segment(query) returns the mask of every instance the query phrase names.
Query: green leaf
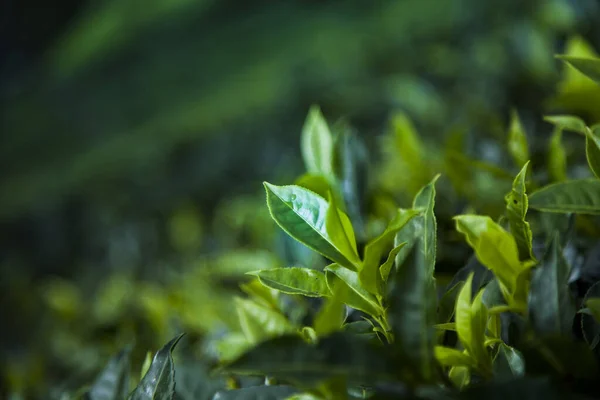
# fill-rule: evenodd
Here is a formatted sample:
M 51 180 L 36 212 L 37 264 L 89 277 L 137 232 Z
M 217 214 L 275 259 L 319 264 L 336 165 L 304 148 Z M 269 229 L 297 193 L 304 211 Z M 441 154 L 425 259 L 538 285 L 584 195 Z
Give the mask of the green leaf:
M 581 57 L 572 56 L 566 55 L 557 55 L 556 57 L 564 61 L 589 78 L 593 80 L 597 83 L 600 83 L 600 59 L 595 58 Z
M 600 180 L 595 179 L 581 179 L 555 183 L 544 187 L 536 191 L 529 196 L 529 207 L 541 211 L 559 213 L 573 213 L 597 215 L 600 214 Z
M 493 221 L 490 217 L 473 215 L 461 215 L 455 217 L 457 230 L 464 234 L 469 245 L 474 249 L 477 259 L 486 267 L 492 271 L 497 278 L 506 300 L 510 303 L 516 295 L 517 279 L 524 268 L 520 264 L 517 245 L 513 236 Z
M 287 294 L 297 294 L 312 297 L 320 297 L 329 296 L 330 292 L 327 286 L 325 274 L 319 271 L 306 268 L 292 267 L 287 268 L 279 268 L 263 270 L 247 273 L 257 277 L 263 285 Z
M 437 320 L 438 324 L 449 323 L 454 315 L 456 301 L 457 297 L 461 290 L 464 283 L 463 281 L 459 281 L 446 291 L 439 301 L 438 305 L 437 316 Z
M 571 296 L 568 284 L 570 272 L 570 268 L 563 256 L 558 234 L 554 234 L 539 267 L 534 269 L 530 285 L 529 300 L 529 314 L 532 327 L 540 334 L 569 334 L 572 330 L 576 309 L 574 300 Z
M 524 130 L 516 110 L 511 111 L 511 119 L 508 136 L 508 148 L 511 155 L 517 166 L 522 167 L 529 159 L 529 152 L 526 134 Z
M 351 307 L 369 314 L 374 317 L 378 317 L 384 313 L 376 297 L 365 289 L 361 283 L 357 272 L 349 270 L 337 264 L 331 264 L 325 268 L 328 286 L 333 293 L 337 285 L 341 284 L 347 286 L 350 290 L 345 293 L 344 303 Z
M 409 209 L 398 209 L 396 214 L 384 231 L 378 236 L 367 243 L 364 250 L 363 267 L 360 272 L 360 277 L 363 284 L 372 294 L 381 294 L 378 289 L 378 279 L 377 275 L 380 274 L 380 262 L 381 258 L 394 242 L 395 235 L 414 217 L 419 214 L 419 210 Z
M 277 385 L 273 386 L 258 386 L 226 391 L 220 391 L 216 393 L 212 399 L 215 400 L 279 400 L 288 398 L 298 392 L 298 390 L 290 386 Z
M 297 335 L 291 335 L 275 338 L 261 343 L 224 367 L 227 372 L 243 375 L 265 375 L 288 382 L 301 387 L 313 387 L 317 384 L 333 377 L 346 376 L 349 380 L 358 381 L 389 377 L 392 371 L 397 369 L 386 354 L 386 349 L 348 333 L 338 332 L 322 338 L 316 344 L 310 344 Z
M 457 334 L 460 341 L 469 354 L 476 362 L 477 366 L 485 372 L 491 368 L 491 360 L 488 352 L 485 346 L 485 333 L 487 325 L 487 310 L 482 301 L 483 290 L 476 297 L 472 302 L 471 298 L 473 274 L 471 274 L 463 286 L 457 298 L 455 317 Z
M 588 163 L 589 167 L 596 177 L 596 178 L 600 178 L 600 139 L 596 134 L 597 127 L 594 131 L 586 128 L 586 156 Z
M 498 350 L 493 362 L 494 375 L 504 378 L 521 377 L 525 375 L 525 361 L 521 353 L 515 349 L 503 343 L 500 343 Z
M 183 335 L 183 333 L 169 342 L 158 351 L 155 355 L 148 371 L 135 389 L 130 395 L 129 399 L 134 400 L 171 400 L 175 392 L 175 369 L 171 353 Z
M 470 382 L 470 369 L 465 366 L 457 366 L 451 368 L 448 373 L 448 376 L 451 381 L 457 388 L 462 389 L 468 386 Z
M 264 184 L 267 194 L 267 202 L 271 216 L 284 231 L 303 244 L 330 259 L 348 268 L 357 270 L 360 263 L 356 249 L 356 243 L 350 240 L 348 230 L 352 228 L 347 216 L 323 198 L 308 190 L 295 185 L 285 186 L 276 186 L 266 182 Z
M 149 369 L 152 361 L 152 354 L 149 350 L 146 354 L 141 370 L 140 375 L 140 380 L 142 379 Z
M 532 234 L 530 226 L 526 219 L 528 207 L 528 197 L 526 193 L 526 179 L 529 161 L 527 161 L 513 182 L 512 189 L 505 197 L 506 205 L 506 214 L 509 222 L 510 230 L 516 241 L 519 252 L 519 256 L 522 261 L 528 259 L 535 260 L 532 248 Z
M 242 331 L 249 343 L 256 343 L 269 337 L 283 334 L 294 329 L 284 315 L 272 309 L 248 299 L 244 299 L 237 297 L 234 300 L 237 313 Z
M 350 289 L 347 285 L 338 283 L 336 286 L 331 288 L 331 296 L 325 299 L 319 311 L 315 317 L 313 324 L 315 332 L 319 336 L 325 336 L 340 329 L 346 317 L 346 307 L 343 301 L 348 298 Z M 335 280 L 339 280 L 336 276 Z
M 462 351 L 452 348 L 441 346 L 435 346 L 435 356 L 437 360 L 442 366 L 447 367 L 461 366 L 474 367 L 475 363 L 472 357 Z
M 111 359 L 95 381 L 87 394 L 91 400 L 117 400 L 125 399 L 129 392 L 130 349 L 128 348 L 121 351 Z
M 562 129 L 556 127 L 550 140 L 548 158 L 548 166 L 549 174 L 553 181 L 559 182 L 567 180 L 567 173 L 566 152 L 562 142 Z
M 378 293 L 383 295 L 384 291 L 383 285 L 387 282 L 390 272 L 394 266 L 395 260 L 397 255 L 400 251 L 406 244 L 406 241 L 393 248 L 390 252 L 387 259 L 381 266 L 379 269 L 379 274 L 382 279 L 378 280 L 381 286 Z
M 362 242 L 365 235 L 365 222 L 363 216 L 363 210 L 365 207 L 365 197 L 367 189 L 368 169 L 368 152 L 364 144 L 356 134 L 346 126 L 342 126 L 339 131 L 334 140 L 333 163 L 333 171 L 344 199 L 347 212 L 352 222 L 355 231 Z
M 435 334 L 433 326 L 436 321 L 436 308 L 437 296 L 433 274 L 425 254 L 424 237 L 418 237 L 403 264 L 396 267 L 388 282 L 389 293 L 387 297 L 389 305 L 389 320 L 394 336 L 402 355 L 413 369 L 418 379 L 427 382 L 433 378 L 434 372 L 434 350 Z M 424 219 L 420 215 L 418 219 Z
M 571 131 L 583 134 L 585 134 L 586 126 L 585 122 L 579 118 L 575 116 L 565 115 L 555 115 L 553 116 L 545 116 L 544 120 L 556 126 L 558 129 Z
M 330 183 L 324 176 L 307 173 L 308 174 L 304 174 L 297 179 L 294 184 L 304 188 L 315 193 L 324 198 L 327 198 L 329 194 L 333 189 Z
M 328 126 L 318 106 L 312 106 L 305 121 L 302 132 L 301 141 L 301 150 L 306 168 L 309 173 L 320 174 L 327 176 L 331 175 L 333 171 L 332 159 L 333 149 L 333 139 Z

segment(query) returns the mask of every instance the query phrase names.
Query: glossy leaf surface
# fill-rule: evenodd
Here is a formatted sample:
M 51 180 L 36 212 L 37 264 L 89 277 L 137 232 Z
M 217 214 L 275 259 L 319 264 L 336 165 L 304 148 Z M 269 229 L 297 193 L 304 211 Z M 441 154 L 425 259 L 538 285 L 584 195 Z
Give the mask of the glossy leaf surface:
M 288 268 L 280 268 L 257 271 L 248 274 L 258 277 L 261 283 L 270 288 L 289 294 L 297 294 L 312 297 L 320 297 L 329 296 L 330 292 L 326 280 L 325 274 L 316 270 L 305 268 L 292 267 Z

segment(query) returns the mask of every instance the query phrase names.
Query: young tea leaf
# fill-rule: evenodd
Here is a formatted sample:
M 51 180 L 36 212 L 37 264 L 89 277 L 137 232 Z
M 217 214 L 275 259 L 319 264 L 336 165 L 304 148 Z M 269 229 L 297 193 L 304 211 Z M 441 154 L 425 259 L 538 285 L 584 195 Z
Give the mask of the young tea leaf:
M 526 179 L 529 161 L 527 161 L 515 179 L 513 183 L 511 192 L 507 194 L 505 198 L 506 204 L 506 214 L 509 222 L 510 230 L 515 238 L 519 252 L 520 260 L 535 260 L 533 253 L 532 234 L 529 223 L 525 220 L 528 208 L 528 197 L 526 193 Z
M 511 113 L 511 119 L 508 136 L 508 148 L 511 155 L 517 166 L 522 167 L 529 159 L 529 150 L 526 135 L 521 122 L 517 113 L 514 109 Z
M 124 349 L 111 359 L 93 384 L 88 393 L 90 400 L 110 400 L 125 399 L 129 392 L 130 349 Z
M 286 333 L 293 329 L 290 323 L 284 315 L 270 308 L 266 307 L 251 300 L 239 298 L 234 299 L 241 328 L 249 343 L 256 343 L 266 338 Z
M 472 357 L 464 352 L 456 349 L 442 346 L 435 346 L 435 356 L 437 360 L 442 366 L 447 367 L 464 366 L 471 367 L 475 367 L 476 364 Z
M 544 121 L 548 122 L 554 125 L 561 130 L 566 130 L 576 132 L 581 134 L 585 134 L 586 126 L 585 122 L 579 118 L 575 116 L 565 115 L 554 115 L 552 116 L 545 116 Z
M 557 183 L 546 186 L 536 191 L 529 196 L 529 207 L 540 211 L 558 213 L 570 213 L 589 214 L 596 215 L 600 214 L 600 180 L 595 178 L 593 179 L 584 179 L 572 180 Z
M 341 284 L 348 287 L 350 291 L 345 291 L 346 296 L 343 300 L 348 306 L 367 313 L 374 317 L 378 317 L 382 315 L 383 311 L 376 297 L 364 288 L 361 283 L 357 272 L 353 271 L 336 264 L 331 264 L 325 268 L 326 272 L 327 284 L 332 292 L 336 289 L 337 285 Z
M 329 203 L 323 198 L 308 190 L 295 185 L 285 186 L 277 186 L 264 182 L 267 194 L 267 202 L 271 216 L 284 231 L 303 244 L 330 259 L 348 268 L 357 270 L 360 263 L 356 249 L 356 243 L 351 243 L 348 236 L 348 226 L 349 222 L 347 217 L 333 205 Z
M 169 342 L 158 351 L 155 355 L 148 371 L 135 389 L 131 394 L 129 400 L 171 400 L 175 392 L 175 370 L 171 352 L 183 336 L 183 333 Z
M 288 268 L 279 268 L 263 270 L 247 273 L 256 276 L 263 285 L 287 294 L 297 294 L 312 297 L 320 297 L 329 296 L 330 292 L 327 286 L 325 274 L 319 271 L 307 268 L 292 267 Z
M 318 106 L 312 106 L 309 112 L 302 130 L 301 143 L 301 149 L 306 168 L 309 173 L 320 174 L 326 176 L 330 176 L 333 171 L 332 159 L 333 149 L 333 139 L 328 126 Z
M 313 322 L 314 330 L 318 336 L 325 336 L 340 329 L 346 317 L 346 307 L 344 302 L 349 296 L 348 292 L 350 290 L 347 285 L 337 283 L 331 292 L 331 296 L 325 299 Z
M 382 279 L 378 279 L 380 286 L 377 294 L 385 294 L 384 286 L 388 279 L 391 270 L 392 270 L 397 255 L 400 251 L 406 244 L 406 241 L 393 248 L 390 252 L 386 261 L 380 266 L 379 270 L 379 274 Z
M 558 55 L 557 57 L 573 67 L 583 74 L 597 83 L 600 83 L 600 59 L 594 58 L 590 58 L 578 57 L 566 55 Z
M 572 330 L 576 309 L 574 300 L 571 296 L 568 284 L 570 272 L 570 268 L 563 256 L 558 234 L 554 234 L 546 252 L 539 267 L 533 271 L 529 294 L 529 310 L 530 320 L 534 329 L 540 334 L 569 334 Z

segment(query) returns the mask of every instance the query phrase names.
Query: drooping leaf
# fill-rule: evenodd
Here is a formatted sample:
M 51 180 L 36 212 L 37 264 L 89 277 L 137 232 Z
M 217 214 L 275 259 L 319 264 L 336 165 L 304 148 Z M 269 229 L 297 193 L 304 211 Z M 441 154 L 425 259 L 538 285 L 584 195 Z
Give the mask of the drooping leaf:
M 391 270 L 392 270 L 397 255 L 400 251 L 407 243 L 404 242 L 393 248 L 390 252 L 386 261 L 380 266 L 379 271 L 380 280 L 378 280 L 381 284 L 378 293 L 383 295 L 384 291 L 383 286 L 387 281 Z
M 596 131 L 600 129 L 595 128 L 594 131 L 586 129 L 586 156 L 588 163 L 589 167 L 596 177 L 596 178 L 600 178 L 600 139 L 597 135 Z
M 327 286 L 325 274 L 316 270 L 305 268 L 291 267 L 289 268 L 280 268 L 256 271 L 247 274 L 257 276 L 261 283 L 270 288 L 289 294 L 298 294 L 311 297 L 320 297 L 329 296 L 330 292 Z
M 536 191 L 529 196 L 529 204 L 530 208 L 545 212 L 562 213 L 570 213 L 589 214 L 596 215 L 600 214 L 600 179 L 584 179 L 572 180 L 557 183 L 546 186 Z
M 435 333 L 433 327 L 436 321 L 437 298 L 434 280 L 432 276 L 433 271 L 429 270 L 424 250 L 423 238 L 418 237 L 402 265 L 398 265 L 390 276 L 388 283 L 389 292 L 387 297 L 389 320 L 398 348 L 413 368 L 417 379 L 427 382 L 433 378 L 434 370 L 434 355 Z M 425 218 L 419 215 L 420 219 Z
M 499 281 L 501 288 L 506 299 L 510 302 L 517 295 L 516 291 L 517 287 L 517 279 L 523 269 L 524 269 L 519 260 L 518 249 L 514 237 L 507 232 L 490 218 L 486 216 L 468 215 L 461 215 L 454 218 L 456 221 L 457 230 L 465 235 L 467 242 L 474 250 L 477 257 L 481 263 L 492 271 Z
M 491 366 L 491 360 L 488 352 L 485 346 L 485 333 L 487 325 L 487 310 L 482 301 L 482 291 L 477 295 L 473 301 L 471 296 L 472 288 L 472 275 L 470 275 L 461 290 L 457 298 L 455 316 L 457 334 L 460 341 L 469 354 L 475 361 L 478 367 L 488 373 Z
M 309 112 L 303 127 L 301 139 L 301 148 L 302 154 L 306 168 L 309 173 L 320 174 L 327 176 L 331 175 L 333 171 L 332 157 L 333 153 L 333 139 L 328 126 L 318 106 L 312 106 Z
M 376 297 L 365 289 L 360 281 L 358 273 L 347 269 L 337 264 L 330 264 L 326 269 L 327 284 L 332 292 L 336 290 L 336 285 L 342 284 L 348 287 L 350 291 L 346 291 L 343 302 L 349 306 L 356 309 L 367 313 L 375 317 L 382 315 L 383 311 Z
M 172 400 L 175 392 L 175 369 L 171 353 L 177 344 L 183 336 L 183 334 L 173 339 L 160 349 L 155 355 L 148 371 L 135 389 L 131 394 L 129 400 Z
M 376 346 L 351 334 L 338 332 L 322 338 L 316 344 L 310 344 L 297 335 L 291 335 L 275 338 L 261 343 L 224 367 L 225 371 L 242 375 L 265 375 L 293 383 L 302 387 L 311 386 L 330 378 L 338 376 L 345 376 L 349 379 L 360 381 L 369 378 L 373 379 L 389 377 L 394 366 L 382 347 Z
M 363 216 L 363 211 L 365 204 L 365 194 L 367 189 L 368 167 L 368 153 L 364 144 L 356 134 L 346 126 L 339 128 L 339 132 L 334 139 L 333 162 L 333 169 L 334 175 L 337 179 L 344 199 L 347 212 L 351 220 L 360 242 L 363 241 L 365 234 L 365 222 Z
M 508 135 L 508 149 L 515 162 L 518 167 L 522 167 L 529 159 L 529 151 L 526 134 L 523 127 L 516 110 L 511 111 L 511 118 Z
M 292 327 L 286 317 L 279 312 L 248 299 L 235 298 L 234 301 L 242 331 L 249 343 L 256 343 L 269 337 L 286 333 L 290 331 Z
M 575 116 L 567 115 L 555 115 L 551 116 L 545 116 L 544 120 L 554 125 L 561 130 L 566 130 L 584 134 L 586 126 L 585 122 L 579 118 Z
M 346 216 L 333 205 L 329 203 L 323 198 L 308 190 L 297 186 L 277 186 L 264 182 L 267 194 L 267 203 L 272 217 L 283 230 L 295 239 L 328 258 L 348 268 L 357 269 L 360 262 L 356 250 L 356 243 L 350 243 L 347 231 L 349 222 Z
M 596 83 L 600 83 L 600 59 L 594 58 L 579 57 L 567 55 L 558 55 L 557 57 L 573 67 L 583 74 L 596 82 Z
M 391 247 L 394 242 L 394 238 L 397 232 L 401 230 L 411 219 L 419 213 L 419 210 L 409 209 L 398 209 L 396 214 L 383 233 L 367 243 L 365 247 L 363 263 L 363 267 L 360 272 L 360 278 L 366 288 L 372 293 L 379 294 L 377 284 L 378 280 L 377 275 L 380 274 L 380 261 L 386 250 Z
M 129 393 L 130 349 L 128 348 L 121 351 L 111 359 L 92 385 L 88 393 L 90 400 L 118 400 L 125 399 Z
M 503 378 L 515 378 L 525 376 L 525 361 L 522 354 L 517 350 L 500 342 L 498 350 L 493 362 L 494 375 Z
M 526 193 L 526 179 L 529 161 L 527 161 L 513 182 L 512 189 L 505 197 L 506 205 L 506 214 L 509 222 L 510 230 L 514 237 L 519 251 L 519 256 L 521 260 L 535 260 L 533 253 L 532 232 L 529 224 L 526 220 L 528 205 L 528 197 Z
M 331 288 L 331 296 L 324 299 L 324 301 L 313 322 L 314 330 L 318 336 L 325 336 L 340 329 L 346 317 L 346 308 L 344 301 L 349 296 L 348 293 L 350 290 L 346 284 L 338 284 Z
M 239 389 L 226 391 L 220 391 L 216 393 L 212 399 L 215 400 L 280 400 L 289 398 L 299 391 L 295 388 L 290 386 L 275 385 L 273 386 L 258 386 Z
M 548 161 L 548 168 L 549 174 L 553 181 L 557 182 L 561 182 L 567 179 L 566 151 L 562 143 L 562 129 L 556 127 L 549 142 Z
M 558 234 L 554 234 L 540 266 L 533 271 L 530 287 L 529 298 L 529 314 L 532 325 L 539 334 L 567 334 L 571 332 L 576 309 L 574 300 L 571 296 L 568 284 L 570 269 L 564 258 L 560 247 Z
M 452 348 L 441 346 L 435 346 L 435 356 L 437 360 L 442 366 L 449 367 L 461 366 L 474 367 L 476 364 L 472 357 L 468 354 L 466 354 L 462 351 Z

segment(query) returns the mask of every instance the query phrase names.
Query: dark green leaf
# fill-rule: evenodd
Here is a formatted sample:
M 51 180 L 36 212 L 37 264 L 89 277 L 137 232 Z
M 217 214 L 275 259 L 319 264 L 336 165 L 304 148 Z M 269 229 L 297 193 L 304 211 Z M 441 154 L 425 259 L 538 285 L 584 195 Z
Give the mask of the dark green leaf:
M 573 180 L 551 184 L 536 191 L 529 196 L 529 206 L 534 209 L 541 211 L 559 213 L 568 213 L 591 214 L 595 215 L 600 214 L 600 179 L 585 179 Z
M 333 151 L 333 139 L 328 126 L 318 106 L 312 106 L 309 112 L 304 125 L 301 138 L 301 149 L 306 168 L 309 173 L 320 174 L 327 176 L 331 175 L 333 171 L 332 159 Z
M 259 386 L 227 391 L 220 391 L 216 393 L 212 399 L 215 400 L 284 400 L 297 393 L 298 390 L 290 386 Z
M 173 339 L 158 351 L 155 355 L 148 371 L 144 377 L 129 397 L 132 400 L 172 400 L 175 392 L 175 369 L 171 353 L 179 341 L 183 336 L 183 334 Z
M 525 375 L 525 361 L 521 353 L 515 349 L 503 343 L 500 343 L 498 350 L 493 362 L 494 374 L 499 377 L 506 378 L 521 377 Z
M 490 400 L 520 399 L 533 400 L 563 400 L 566 393 L 562 393 L 548 378 L 522 378 L 520 379 L 502 380 L 492 381 L 470 387 L 461 393 L 458 399 L 463 400 L 479 400 L 483 399 Z
M 111 359 L 93 384 L 88 393 L 90 400 L 117 400 L 125 399 L 129 393 L 130 353 L 129 348 L 123 350 Z
M 272 217 L 282 229 L 295 239 L 328 258 L 348 268 L 357 270 L 360 265 L 351 224 L 347 216 L 320 196 L 306 189 L 294 185 L 286 186 L 277 186 L 264 182 L 267 194 L 267 203 Z
M 554 234 L 539 268 L 533 270 L 530 287 L 529 298 L 529 310 L 530 320 L 535 330 L 541 334 L 563 333 L 567 334 L 571 332 L 576 309 L 574 300 L 570 294 L 568 284 L 570 269 L 564 258 L 560 247 L 558 234 Z
M 566 130 L 584 134 L 586 126 L 585 122 L 579 118 L 575 116 L 565 115 L 556 115 L 552 116 L 545 116 L 544 120 L 554 125 L 561 130 Z
M 589 78 L 593 80 L 597 83 L 600 83 L 600 59 L 595 58 L 591 58 L 579 57 L 567 55 L 558 55 L 557 58 L 559 58 L 576 69 Z
M 325 274 L 319 271 L 306 268 L 291 267 L 289 268 L 279 268 L 263 270 L 247 273 L 258 277 L 261 283 L 270 288 L 289 294 L 298 294 L 311 297 L 320 297 L 329 296 L 330 292 L 327 286 Z
M 338 181 L 345 203 L 347 211 L 360 242 L 364 239 L 365 231 L 365 221 L 363 220 L 364 198 L 367 189 L 368 167 L 368 153 L 364 144 L 356 134 L 347 127 L 343 126 L 334 139 L 333 168 L 334 174 Z
M 529 150 L 526 135 L 518 115 L 514 109 L 511 113 L 511 118 L 508 136 L 508 148 L 510 153 L 518 167 L 522 167 L 529 159 Z
M 373 379 L 389 377 L 395 367 L 386 355 L 384 349 L 348 333 L 338 332 L 322 338 L 315 344 L 310 344 L 297 335 L 279 337 L 259 344 L 225 367 L 228 372 L 244 375 L 265 375 L 291 382 L 302 387 L 311 386 L 330 378 L 338 376 L 345 376 L 353 380 Z
M 527 161 L 513 182 L 512 189 L 505 197 L 506 203 L 506 213 L 510 226 L 510 230 L 514 237 L 518 247 L 520 259 L 524 261 L 530 259 L 535 260 L 533 253 L 532 234 L 529 223 L 526 221 L 526 217 L 528 208 L 528 197 L 526 193 L 526 179 L 529 161 Z
M 175 373 L 176 390 L 175 400 L 206 400 L 211 399 L 216 392 L 225 388 L 226 384 L 225 378 L 210 376 L 208 368 L 199 361 L 188 360 L 180 362 L 178 361 Z
M 337 264 L 332 264 L 326 267 L 326 272 L 327 282 L 332 292 L 335 290 L 336 285 L 342 284 L 348 287 L 349 291 L 345 292 L 346 296 L 343 300 L 348 306 L 367 313 L 375 317 L 381 316 L 383 311 L 376 297 L 365 289 L 361 284 L 358 273 L 343 267 Z

